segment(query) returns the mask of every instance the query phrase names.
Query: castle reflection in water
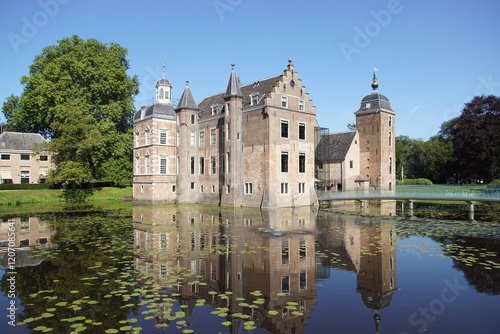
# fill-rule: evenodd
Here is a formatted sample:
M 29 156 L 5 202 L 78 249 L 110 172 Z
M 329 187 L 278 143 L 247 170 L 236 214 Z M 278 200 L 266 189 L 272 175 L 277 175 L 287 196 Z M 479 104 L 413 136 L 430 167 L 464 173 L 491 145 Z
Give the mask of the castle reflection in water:
M 250 316 L 244 321 L 253 320 L 260 327 L 272 333 L 301 333 L 317 302 L 316 284 L 318 279 L 328 277 L 331 268 L 357 272 L 357 292 L 366 307 L 374 310 L 374 320 L 376 328 L 380 321 L 379 311 L 390 305 L 393 293 L 397 291 L 396 268 L 396 223 L 391 220 L 380 222 L 380 218 L 361 217 L 357 215 L 324 215 L 314 207 L 284 208 L 263 210 L 244 208 L 225 208 L 210 206 L 135 205 L 133 209 L 136 275 L 144 285 L 154 285 L 166 294 L 176 296 L 189 319 L 198 300 L 203 299 L 214 307 L 228 308 L 228 314 L 241 314 Z M 395 215 L 396 202 L 383 202 L 375 206 L 371 205 L 369 214 Z M 242 327 L 243 319 L 229 316 L 231 333 L 236 333 Z M 168 323 L 169 312 L 159 312 L 156 316 L 158 323 Z M 170 309 L 166 304 L 164 310 Z

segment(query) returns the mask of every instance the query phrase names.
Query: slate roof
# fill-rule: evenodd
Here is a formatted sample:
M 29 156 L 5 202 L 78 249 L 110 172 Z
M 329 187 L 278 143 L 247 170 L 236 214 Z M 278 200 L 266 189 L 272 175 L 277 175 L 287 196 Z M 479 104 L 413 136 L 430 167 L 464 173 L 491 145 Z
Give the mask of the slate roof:
M 171 83 L 165 78 L 160 79 L 158 82 L 157 80 L 156 86 L 163 85 L 167 85 L 171 87 L 172 87 Z
M 225 96 L 223 97 L 236 96 L 242 96 L 241 90 L 240 87 L 241 86 L 238 78 L 234 69 L 234 64 L 233 66 L 228 83 Z
M 360 107 L 357 111 L 358 112 L 374 111 L 382 109 L 386 110 L 393 111 L 390 105 L 389 99 L 385 96 L 379 93 L 378 90 L 374 90 L 373 92 L 367 95 L 362 99 Z M 369 107 L 367 107 L 367 103 L 369 103 Z
M 198 109 L 198 107 L 192 94 L 190 87 L 187 84 L 180 99 L 176 108 L 176 109 L 183 108 Z
M 137 111 L 134 117 L 134 121 L 139 121 L 139 120 L 151 117 L 157 117 L 171 119 L 175 119 L 176 117 L 174 106 L 167 104 L 161 104 L 157 103 L 152 105 L 142 107 L 139 111 Z
M 242 107 L 250 106 L 251 102 L 250 94 L 251 95 L 257 94 L 259 96 L 258 101 L 259 104 L 262 103 L 263 98 L 270 92 L 271 92 L 274 86 L 276 86 L 282 75 L 279 75 L 272 77 L 241 86 L 240 87 L 242 99 Z M 223 111 L 223 107 L 225 103 L 224 96 L 226 96 L 227 92 L 223 92 L 217 94 L 206 97 L 198 104 L 199 109 L 199 118 L 203 118 L 212 115 L 212 106 L 217 105 L 219 106 L 219 113 Z M 229 89 L 229 83 L 228 86 Z
M 4 132 L 0 134 L 0 149 L 19 150 L 24 150 L 29 151 L 33 150 L 34 146 L 37 145 L 47 143 L 47 141 L 39 134 L 32 133 L 10 132 Z
M 324 162 L 337 160 L 343 161 L 349 149 L 356 134 L 356 131 L 350 131 L 346 132 L 332 133 L 321 137 L 315 151 L 316 157 L 319 160 Z

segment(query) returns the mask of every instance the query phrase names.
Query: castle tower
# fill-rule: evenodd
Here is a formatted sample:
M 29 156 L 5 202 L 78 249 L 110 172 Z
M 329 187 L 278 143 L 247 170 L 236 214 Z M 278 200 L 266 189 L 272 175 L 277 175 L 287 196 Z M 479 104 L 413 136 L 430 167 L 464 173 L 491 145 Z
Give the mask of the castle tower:
M 156 84 L 156 99 L 155 104 L 142 107 L 134 116 L 134 170 L 133 193 L 134 201 L 157 203 L 172 202 L 176 201 L 176 171 L 177 167 L 176 156 L 176 116 L 174 108 L 171 104 L 172 85 L 165 77 L 165 71 L 163 77 Z
M 395 113 L 391 108 L 389 99 L 378 92 L 378 81 L 374 71 L 372 85 L 373 91 L 362 99 L 360 108 L 354 113 L 356 116 L 356 128 L 359 134 L 360 148 L 360 175 L 368 177 L 371 188 L 376 190 L 391 191 L 395 189 L 396 174 L 395 163 L 396 159 L 395 144 Z
M 171 104 L 172 100 L 172 86 L 169 81 L 165 78 L 165 64 L 164 62 L 163 68 L 163 72 L 162 79 L 161 79 L 157 82 L 155 86 L 156 90 L 156 103 L 161 104 Z
M 189 86 L 188 80 L 186 86 L 175 110 L 178 123 L 177 127 L 178 135 L 178 141 L 177 145 L 178 151 L 177 156 L 178 162 L 177 185 L 177 199 L 179 203 L 192 203 L 196 202 L 198 193 L 198 176 L 197 167 L 198 155 L 196 143 L 196 138 L 198 122 L 198 107 L 194 99 Z
M 232 68 L 224 98 L 225 104 L 224 127 L 223 133 L 225 137 L 223 143 L 224 150 L 221 153 L 220 161 L 224 161 L 223 176 L 223 189 L 221 189 L 221 205 L 228 206 L 241 206 L 243 194 L 242 177 L 242 107 L 242 95 L 238 78 L 234 69 L 234 64 L 232 64 Z

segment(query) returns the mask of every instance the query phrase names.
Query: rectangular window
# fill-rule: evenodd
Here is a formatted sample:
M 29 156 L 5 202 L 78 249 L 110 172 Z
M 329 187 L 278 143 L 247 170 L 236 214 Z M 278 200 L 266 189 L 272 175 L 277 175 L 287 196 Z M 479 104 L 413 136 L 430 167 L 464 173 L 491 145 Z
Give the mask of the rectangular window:
M 140 157 L 136 157 L 136 173 L 137 175 L 140 174 Z
M 305 153 L 299 153 L 299 163 L 298 170 L 299 168 L 299 173 L 305 173 L 306 167 L 306 158 Z
M 216 174 L 216 158 L 215 156 L 211 156 L 211 174 Z
M 299 193 L 305 193 L 305 183 L 300 183 L 298 184 L 299 188 Z
M 30 183 L 30 172 L 28 171 L 21 171 L 20 174 L 21 182 L 22 184 L 26 184 Z
M 299 123 L 298 126 L 298 132 L 299 132 L 298 136 L 299 140 L 305 140 L 306 138 L 306 133 L 305 135 L 306 127 L 305 123 Z
M 226 126 L 226 140 L 229 141 L 230 139 L 230 125 L 227 121 Z
M 149 174 L 150 172 L 150 156 L 146 156 L 145 159 L 146 157 L 146 174 Z
M 288 192 L 288 183 L 281 183 L 281 194 L 287 194 Z
M 1 154 L 0 159 L 1 160 L 10 160 L 10 154 Z
M 304 111 L 304 100 L 299 100 L 299 111 Z
M 195 132 L 193 131 L 191 131 L 190 136 L 190 144 L 191 146 L 195 146 Z
M 160 144 L 162 145 L 166 145 L 167 143 L 167 131 L 165 130 L 160 130 Z
M 20 157 L 21 160 L 30 160 L 30 155 L 28 154 L 21 154 Z
M 284 138 L 288 138 L 289 136 L 288 125 L 289 125 L 288 121 L 284 120 L 282 120 L 281 123 L 281 137 Z
M 392 116 L 388 116 L 388 123 L 389 127 L 392 127 Z
M 160 157 L 160 174 L 167 174 L 167 157 Z
M 286 96 L 282 96 L 281 102 L 281 106 L 284 108 L 288 107 L 287 106 L 287 98 Z
M 290 285 L 289 276 L 282 276 L 281 279 L 281 292 L 284 293 L 288 294 L 290 291 Z
M 301 261 L 305 261 L 307 256 L 307 251 L 306 244 L 305 240 L 300 240 L 299 245 L 299 260 Z
M 200 185 L 200 192 L 204 193 L 202 192 L 204 192 L 204 188 L 203 185 Z
M 215 105 L 211 107 L 212 109 L 212 115 L 213 115 L 217 114 L 218 110 L 218 107 L 219 106 Z
M 205 145 L 205 131 L 200 131 L 199 136 L 199 144 L 202 149 Z
M 229 173 L 230 171 L 230 152 L 226 152 L 226 173 Z
M 227 105 L 226 103 L 226 107 L 227 115 L 230 115 L 230 104 L 228 103 Z
M 191 157 L 190 160 L 190 173 L 193 174 L 195 173 L 195 157 Z
M 203 176 L 205 167 L 204 157 L 200 157 L 199 159 L 200 167 L 200 174 L 202 174 Z
M 44 155 L 41 155 L 39 158 L 40 161 L 48 161 L 48 156 Z
M 392 157 L 389 157 L 389 174 L 392 174 L 393 167 L 392 164 L 393 166 L 393 161 Z
M 354 168 L 354 161 L 352 160 L 350 160 L 349 163 L 350 168 Z
M 149 145 L 150 143 L 150 138 L 151 140 L 150 135 L 150 131 L 148 128 L 145 132 L 146 136 L 146 145 Z
M 305 271 L 303 271 L 299 273 L 299 284 L 300 290 L 305 290 L 307 287 L 307 275 Z
M 288 172 L 288 152 L 281 152 L 281 172 Z
M 282 260 L 282 264 L 289 264 L 290 260 L 290 251 L 289 244 L 288 240 L 282 240 L 281 250 Z
M 392 145 L 392 132 L 389 132 L 389 136 L 388 139 L 389 143 L 389 147 L 393 146 Z
M 195 124 L 195 116 L 193 113 L 191 116 L 191 124 Z
M 194 190 L 195 188 L 195 182 L 191 182 L 190 185 L 190 189 Z
M 210 144 L 212 145 L 216 145 L 217 141 L 217 138 L 216 129 L 211 129 L 210 136 L 211 136 L 210 139 Z
M 253 192 L 253 187 L 252 183 L 245 183 L 245 194 L 252 194 Z
M 251 105 L 256 105 L 258 102 L 258 95 L 256 94 L 254 95 L 252 95 L 251 98 Z

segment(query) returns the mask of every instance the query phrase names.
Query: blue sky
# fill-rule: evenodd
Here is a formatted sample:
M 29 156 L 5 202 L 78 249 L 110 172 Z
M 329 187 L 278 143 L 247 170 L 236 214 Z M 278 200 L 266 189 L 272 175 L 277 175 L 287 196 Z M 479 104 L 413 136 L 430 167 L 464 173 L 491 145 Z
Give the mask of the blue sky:
M 345 131 L 347 123 L 352 123 L 361 99 L 371 91 L 372 68 L 378 68 L 379 91 L 390 99 L 392 107 L 397 113 L 397 135 L 426 139 L 436 133 L 443 122 L 459 115 L 463 105 L 475 95 L 486 94 L 500 95 L 500 19 L 500 2 L 491 0 L 465 1 L 399 0 L 320 1 L 274 0 L 160 0 L 141 1 L 121 0 L 30 0 L 16 1 L 0 0 L 0 102 L 4 102 L 9 95 L 22 93 L 21 76 L 28 74 L 28 67 L 44 47 L 75 34 L 85 39 L 93 38 L 105 43 L 115 42 L 128 49 L 129 74 L 139 76 L 141 90 L 135 101 L 136 108 L 150 103 L 154 95 L 154 84 L 162 76 L 162 63 L 166 61 L 166 75 L 173 85 L 173 97 L 179 98 L 188 79 L 196 100 L 225 90 L 232 63 L 236 63 L 236 71 L 244 84 L 282 73 L 290 57 L 317 110 L 317 118 L 320 125 L 334 131 Z M 0 122 L 6 120 L 0 112 Z

